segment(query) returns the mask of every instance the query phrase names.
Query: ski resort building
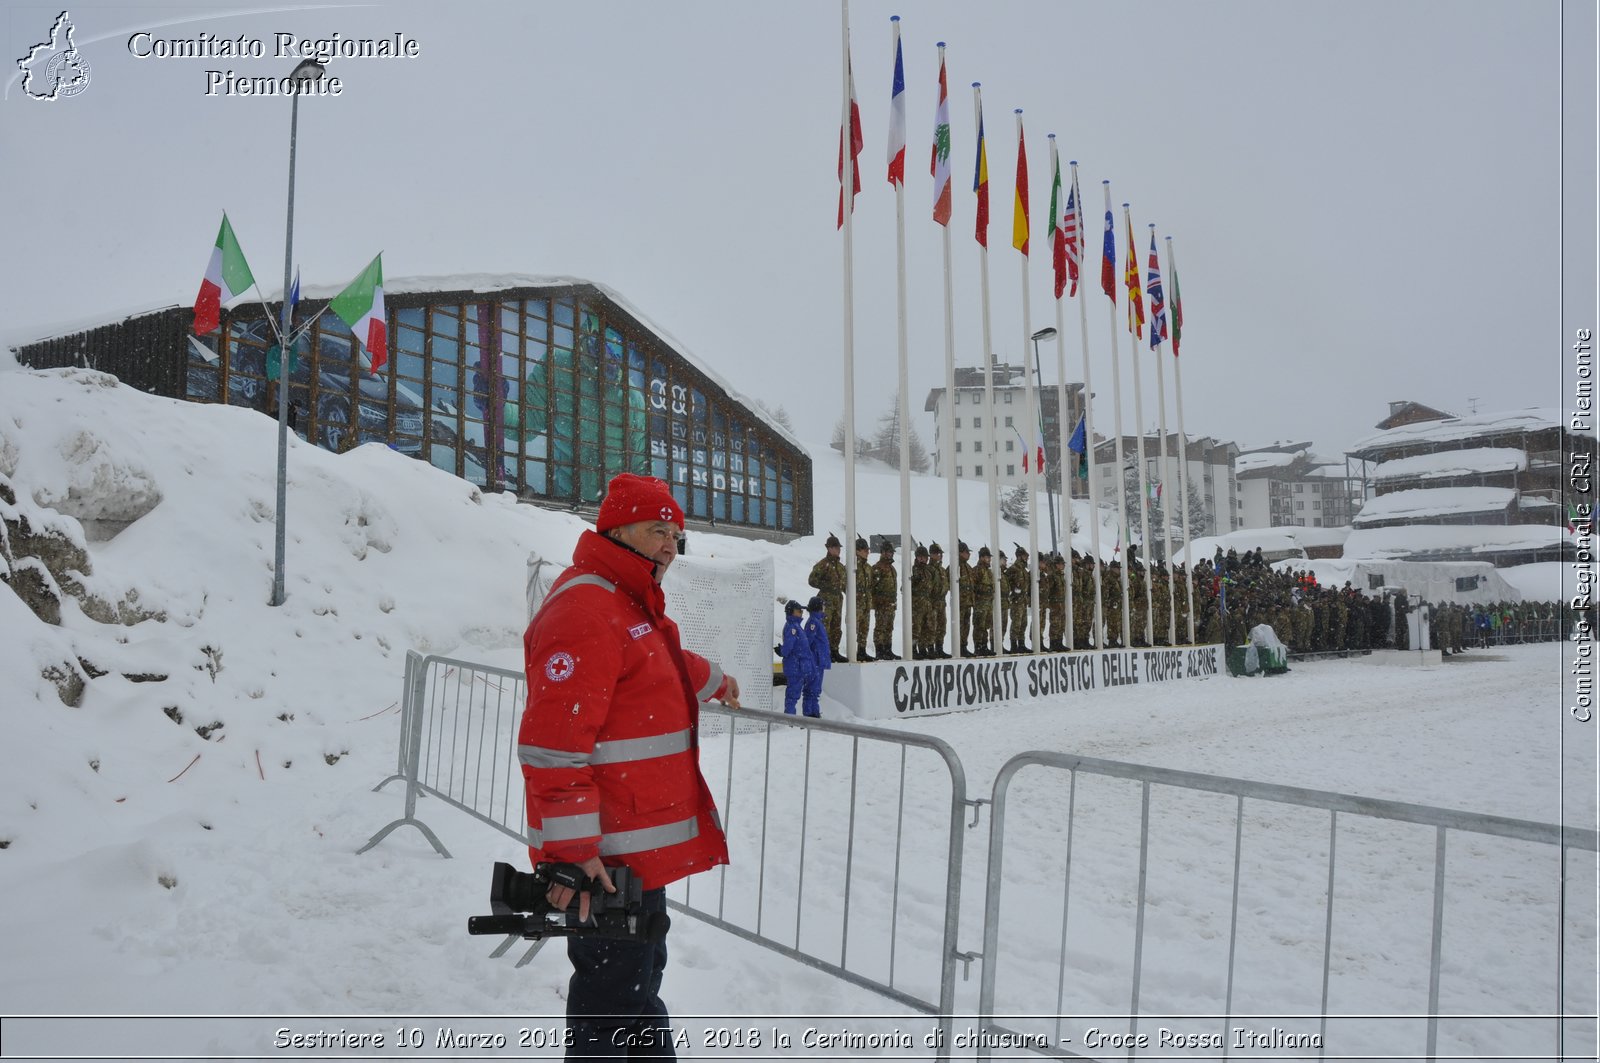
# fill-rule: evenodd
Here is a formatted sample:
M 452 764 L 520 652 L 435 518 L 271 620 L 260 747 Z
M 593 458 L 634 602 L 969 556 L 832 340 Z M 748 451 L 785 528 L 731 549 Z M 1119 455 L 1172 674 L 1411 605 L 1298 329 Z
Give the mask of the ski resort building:
M 1325 462 L 1312 453 L 1310 441 L 1277 443 L 1243 451 L 1234 463 L 1237 483 L 1239 528 L 1302 527 L 1338 527 L 1350 524 L 1352 499 L 1343 461 Z
M 995 362 L 991 368 L 994 425 L 985 423 L 983 367 L 956 367 L 953 397 L 942 386 L 929 391 L 923 410 L 934 415 L 934 475 L 944 476 L 953 462 L 957 478 L 985 479 L 992 464 L 1000 487 L 1012 487 L 1026 482 L 1025 454 L 1041 443 L 1039 432 L 1029 430 L 1026 414 L 1031 390 L 1042 429 L 1047 485 L 1052 491 L 1060 492 L 1062 424 L 1069 441 L 1082 415 L 1082 382 L 1067 382 L 1067 415 L 1061 417 L 1059 385 L 1028 382 L 1023 366 Z M 943 438 L 945 402 L 952 402 L 953 433 L 949 441 Z M 1067 477 L 1073 497 L 1086 497 L 1084 481 L 1075 475 Z M 1076 455 L 1068 465 L 1076 466 Z
M 1557 410 L 1539 408 L 1455 417 L 1412 402 L 1393 403 L 1379 433 L 1357 442 L 1347 454 L 1354 478 L 1362 482 L 1366 500 L 1352 520 L 1354 531 L 1346 545 L 1345 556 L 1416 560 L 1487 560 L 1501 566 L 1568 559 L 1573 549 L 1562 498 L 1566 462 L 1574 455 L 1594 456 L 1595 440 L 1568 431 Z
M 389 361 L 374 372 L 369 354 L 335 315 L 322 312 L 337 289 L 307 289 L 294 314 L 300 333 L 289 365 L 291 424 L 298 435 L 333 452 L 376 441 L 490 490 L 508 491 L 529 502 L 584 512 L 596 510 L 610 476 L 626 471 L 667 479 L 691 524 L 783 541 L 812 531 L 812 476 L 810 456 L 788 432 L 613 290 L 588 280 L 497 275 L 391 279 L 385 288 Z M 19 363 L 36 368 L 82 366 L 112 373 L 129 386 L 169 397 L 249 407 L 275 418 L 280 302 L 249 302 L 222 311 L 219 330 L 201 338 L 192 335 L 193 309 L 170 307 L 14 347 Z

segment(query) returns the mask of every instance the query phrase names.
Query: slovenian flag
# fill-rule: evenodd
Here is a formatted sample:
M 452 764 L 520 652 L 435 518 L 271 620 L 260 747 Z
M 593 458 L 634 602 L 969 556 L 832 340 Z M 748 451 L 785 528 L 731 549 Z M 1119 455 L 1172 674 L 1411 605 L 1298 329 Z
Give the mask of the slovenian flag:
M 225 213 L 195 302 L 193 331 L 197 335 L 206 335 L 218 329 L 221 304 L 230 301 L 256 283 Z
M 344 290 L 329 303 L 329 309 L 350 328 L 357 339 L 361 341 L 370 355 L 372 372 L 376 373 L 387 361 L 386 319 L 383 290 L 381 252 Z

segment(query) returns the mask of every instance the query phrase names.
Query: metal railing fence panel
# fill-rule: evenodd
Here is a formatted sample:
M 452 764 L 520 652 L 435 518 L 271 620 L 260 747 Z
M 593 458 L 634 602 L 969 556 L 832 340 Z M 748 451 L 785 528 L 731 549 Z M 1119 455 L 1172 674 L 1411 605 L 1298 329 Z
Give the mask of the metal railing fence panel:
M 965 773 L 952 747 L 937 738 L 871 726 L 705 706 L 702 713 L 713 718 L 737 718 L 738 724 L 701 735 L 701 764 L 722 811 L 733 863 L 669 888 L 670 906 L 938 1018 L 947 1047 L 951 1042 L 966 800 Z
M 1596 926 L 1564 903 L 1565 893 L 1594 894 L 1594 861 L 1569 861 L 1569 853 L 1600 850 L 1593 830 L 1046 752 L 1029 752 L 1007 762 L 994 785 L 978 1011 L 983 1028 L 997 1036 L 1050 1035 L 1055 1058 L 1126 1058 L 1205 1046 L 1211 1059 L 1258 1054 L 1261 1042 L 1240 1045 L 1235 1030 L 1283 1031 L 1302 1056 L 1407 1053 L 1432 1058 L 1455 1051 L 1560 1052 L 1568 1029 L 1557 1016 L 1582 1014 L 1597 990 L 1594 974 L 1574 976 L 1562 956 L 1570 941 L 1579 955 L 1595 953 Z

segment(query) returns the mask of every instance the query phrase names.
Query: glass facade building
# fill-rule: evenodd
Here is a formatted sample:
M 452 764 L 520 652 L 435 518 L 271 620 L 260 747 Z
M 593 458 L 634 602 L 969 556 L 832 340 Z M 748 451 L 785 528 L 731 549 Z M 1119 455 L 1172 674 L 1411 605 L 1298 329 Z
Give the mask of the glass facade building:
M 596 508 L 610 477 L 625 470 L 667 480 L 690 521 L 782 539 L 812 531 L 811 461 L 802 449 L 604 290 L 589 284 L 527 285 L 487 291 L 405 291 L 385 291 L 390 360 L 374 374 L 368 354 L 321 300 L 303 300 L 296 311 L 297 339 L 288 374 L 293 427 L 304 438 L 333 451 L 375 441 L 489 489 L 564 508 Z M 84 365 L 114 373 L 131 385 L 196 401 L 243 405 L 276 416 L 278 304 L 245 304 L 223 313 L 219 331 L 202 338 L 187 335 L 193 312 L 179 307 L 86 332 L 17 347 L 18 360 L 33 366 Z

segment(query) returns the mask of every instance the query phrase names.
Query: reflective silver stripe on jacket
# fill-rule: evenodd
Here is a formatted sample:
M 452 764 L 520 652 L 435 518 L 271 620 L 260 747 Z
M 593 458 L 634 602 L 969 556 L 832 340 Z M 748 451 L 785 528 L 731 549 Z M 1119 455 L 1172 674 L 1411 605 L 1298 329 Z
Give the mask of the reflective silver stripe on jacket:
M 523 744 L 518 746 L 518 756 L 520 764 L 533 768 L 577 768 L 585 766 L 590 763 L 590 757 L 582 753 Z
M 692 816 L 683 820 L 654 827 L 609 833 L 602 837 L 599 846 L 601 856 L 619 856 L 659 849 L 693 840 L 698 836 L 698 819 Z
M 543 821 L 543 838 L 545 842 L 557 842 L 580 838 L 596 837 L 601 834 L 600 820 L 598 813 L 585 813 L 560 817 L 546 817 Z
M 590 760 L 591 765 L 612 764 L 645 760 L 680 753 L 690 749 L 690 732 L 686 729 L 676 732 L 653 736 L 597 742 Z
M 616 588 L 614 584 L 602 577 L 594 574 L 584 574 L 574 578 L 547 593 L 540 609 L 556 596 L 575 586 L 584 585 L 592 585 L 601 587 L 610 592 L 615 592 Z
M 710 668 L 710 674 L 706 683 L 697 693 L 698 700 L 703 702 L 707 701 L 717 692 L 724 680 L 724 674 L 719 664 L 715 662 L 707 661 Z

